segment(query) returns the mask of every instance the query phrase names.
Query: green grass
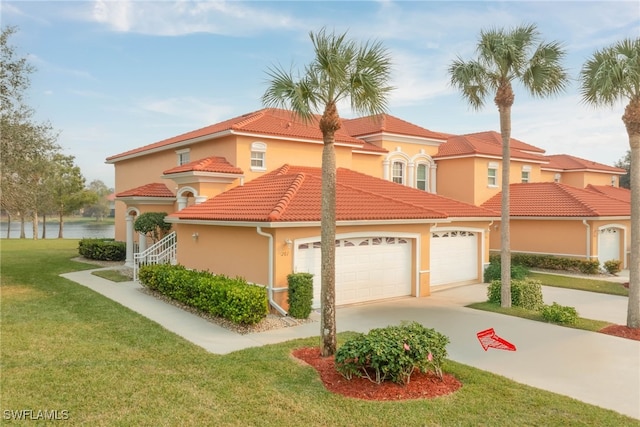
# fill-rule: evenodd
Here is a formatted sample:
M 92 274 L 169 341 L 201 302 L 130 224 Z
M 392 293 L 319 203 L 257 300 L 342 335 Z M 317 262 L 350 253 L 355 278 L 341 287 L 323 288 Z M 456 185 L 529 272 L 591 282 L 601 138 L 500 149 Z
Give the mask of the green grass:
M 540 280 L 542 285 L 556 287 L 587 291 L 615 295 L 628 296 L 628 290 L 619 283 L 594 279 L 588 279 L 572 276 L 565 276 L 532 272 L 527 276 L 532 279 Z
M 445 370 L 463 381 L 463 387 L 452 395 L 435 399 L 398 402 L 373 402 L 346 398 L 326 391 L 314 369 L 292 359 L 289 352 L 296 347 L 318 345 L 318 338 L 293 341 L 235 352 L 224 356 L 211 354 L 128 309 L 80 285 L 59 277 L 60 273 L 92 267 L 69 260 L 76 255 L 77 241 L 11 241 L 1 242 L 2 263 L 1 308 L 2 342 L 0 358 L 0 409 L 69 410 L 69 425 L 114 426 L 272 426 L 452 426 L 544 425 L 549 426 L 638 426 L 637 420 L 562 396 L 516 383 L 506 378 L 450 361 L 446 363 Z M 11 425 L 11 421 L 3 420 L 3 425 Z
M 541 312 L 526 309 L 519 307 L 502 308 L 500 305 L 488 302 L 480 302 L 467 305 L 467 307 L 485 311 L 487 311 L 518 317 L 541 322 L 550 323 L 542 316 Z M 596 332 L 613 324 L 605 321 L 595 320 L 578 317 L 576 324 L 563 324 L 553 323 L 555 324 L 572 328 Z
M 115 282 L 125 282 L 133 280 L 128 276 L 122 274 L 116 270 L 99 270 L 91 273 L 93 275 Z

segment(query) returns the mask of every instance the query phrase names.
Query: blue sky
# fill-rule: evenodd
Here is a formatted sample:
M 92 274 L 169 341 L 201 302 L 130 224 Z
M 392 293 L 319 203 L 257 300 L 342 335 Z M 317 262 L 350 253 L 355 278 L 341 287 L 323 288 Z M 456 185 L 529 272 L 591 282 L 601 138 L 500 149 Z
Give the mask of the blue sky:
M 552 99 L 532 99 L 518 85 L 512 115 L 512 136 L 547 150 L 547 154 L 567 153 L 611 165 L 624 156 L 629 146 L 621 116 L 625 105 L 597 110 L 581 103 L 576 79 L 583 63 L 594 51 L 627 37 L 640 37 L 640 7 L 637 1 L 624 2 L 560 1 L 439 2 L 431 1 L 286 1 L 282 2 L 200 1 L 5 1 L 0 2 L 1 26 L 16 25 L 20 30 L 10 41 L 37 69 L 27 96 L 38 120 L 48 120 L 60 134 L 58 141 L 66 153 L 74 155 L 88 182 L 98 178 L 110 186 L 114 186 L 114 166 L 105 164 L 106 157 L 262 108 L 260 99 L 266 87 L 266 68 L 277 64 L 300 70 L 313 56 L 308 33 L 326 27 L 361 41 L 380 40 L 389 50 L 394 64 L 393 85 L 389 113 L 433 131 L 459 134 L 499 129 L 498 111 L 489 97 L 483 110 L 473 111 L 448 84 L 447 67 L 456 56 L 472 59 L 480 30 L 535 23 L 546 41 L 562 41 L 567 51 L 565 65 L 573 79 L 565 93 Z M 345 106 L 339 111 L 343 117 L 353 117 Z

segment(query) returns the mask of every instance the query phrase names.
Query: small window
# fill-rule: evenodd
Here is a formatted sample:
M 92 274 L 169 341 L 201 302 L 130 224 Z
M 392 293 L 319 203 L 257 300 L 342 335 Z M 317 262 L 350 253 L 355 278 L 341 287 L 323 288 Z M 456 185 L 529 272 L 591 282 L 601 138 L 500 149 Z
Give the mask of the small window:
M 251 156 L 250 163 L 252 171 L 266 171 L 266 144 L 258 142 L 254 142 L 251 146 Z
M 497 164 L 492 162 L 493 163 L 489 163 L 488 168 L 488 186 L 491 187 L 497 187 Z
M 404 163 L 400 162 L 394 162 L 392 168 L 392 181 L 399 184 L 404 184 L 405 181 L 404 176 L 405 167 Z
M 182 150 L 176 151 L 177 157 L 177 162 L 178 166 L 186 164 L 190 162 L 190 151 L 191 150 L 187 149 L 186 150 Z
M 425 191 L 427 190 L 427 165 L 425 164 L 418 164 L 417 169 L 416 184 L 416 188 Z
M 530 176 L 531 166 L 528 166 L 526 165 L 522 167 L 521 178 L 521 182 L 524 183 L 529 183 L 530 181 Z
M 614 176 L 611 176 L 611 185 L 612 187 L 616 187 L 617 185 L 617 178 L 614 174 Z
M 556 173 L 554 176 L 554 182 L 556 183 L 560 183 L 561 179 L 561 175 L 560 173 Z

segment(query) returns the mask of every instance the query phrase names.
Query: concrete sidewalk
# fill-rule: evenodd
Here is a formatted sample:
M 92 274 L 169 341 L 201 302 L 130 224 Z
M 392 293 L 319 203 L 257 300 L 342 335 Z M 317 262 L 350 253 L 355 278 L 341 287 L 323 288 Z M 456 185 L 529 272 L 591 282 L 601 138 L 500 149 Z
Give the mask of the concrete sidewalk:
M 518 382 L 567 396 L 640 419 L 640 342 L 487 312 L 465 308 L 465 304 L 486 300 L 486 285 L 479 284 L 440 290 L 425 298 L 404 298 L 368 304 L 339 307 L 336 311 L 337 330 L 366 332 L 372 328 L 397 324 L 403 320 L 415 320 L 448 336 L 452 342 L 448 347 L 449 357 L 453 360 L 510 378 Z M 139 284 L 132 282 L 115 283 L 92 275 L 90 271 L 81 271 L 61 275 L 88 287 L 158 323 L 173 332 L 213 353 L 224 354 L 241 349 L 319 335 L 319 322 L 246 335 L 239 335 L 141 292 Z M 581 316 L 624 324 L 626 320 L 626 298 L 555 288 L 543 288 L 545 301 L 575 306 Z M 516 351 L 490 349 L 484 351 L 477 338 L 476 333 L 492 327 L 500 337 L 514 344 Z

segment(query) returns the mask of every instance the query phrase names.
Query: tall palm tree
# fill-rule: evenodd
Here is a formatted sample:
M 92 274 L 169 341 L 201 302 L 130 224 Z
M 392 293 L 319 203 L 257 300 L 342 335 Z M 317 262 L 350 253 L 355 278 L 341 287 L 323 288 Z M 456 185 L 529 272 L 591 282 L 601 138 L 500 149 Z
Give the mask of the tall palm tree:
M 270 68 L 267 73 L 269 77 L 269 85 L 262 98 L 263 105 L 287 108 L 307 122 L 317 121 L 323 136 L 322 173 L 321 231 L 321 356 L 332 356 L 336 350 L 335 295 L 335 229 L 336 187 L 335 132 L 342 126 L 337 107 L 338 102 L 349 99 L 353 112 L 364 115 L 377 115 L 387 111 L 387 99 L 392 87 L 388 85 L 391 71 L 390 55 L 380 42 L 367 42 L 361 45 L 346 38 L 346 34 L 326 33 L 323 28 L 316 34 L 309 32 L 316 57 L 306 66 L 301 76 L 294 76 L 280 67 Z
M 631 328 L 640 328 L 640 38 L 623 40 L 608 47 L 597 51 L 584 64 L 580 73 L 581 92 L 583 101 L 594 106 L 614 106 L 617 101 L 628 101 L 622 119 L 628 133 L 630 148 L 631 224 L 630 275 L 627 321 L 627 326 Z
M 540 35 L 535 25 L 527 25 L 508 30 L 500 29 L 483 30 L 476 48 L 477 58 L 467 61 L 458 58 L 452 62 L 448 69 L 451 85 L 460 90 L 463 97 L 473 109 L 480 110 L 484 105 L 486 96 L 490 93 L 494 95 L 494 101 L 499 111 L 502 146 L 501 250 L 501 307 L 511 307 L 511 255 L 510 246 L 509 207 L 511 111 L 515 96 L 512 85 L 514 81 L 520 82 L 530 94 L 539 98 L 559 93 L 564 90 L 568 82 L 567 72 L 560 63 L 566 52 L 558 42 L 543 43 L 539 41 Z

